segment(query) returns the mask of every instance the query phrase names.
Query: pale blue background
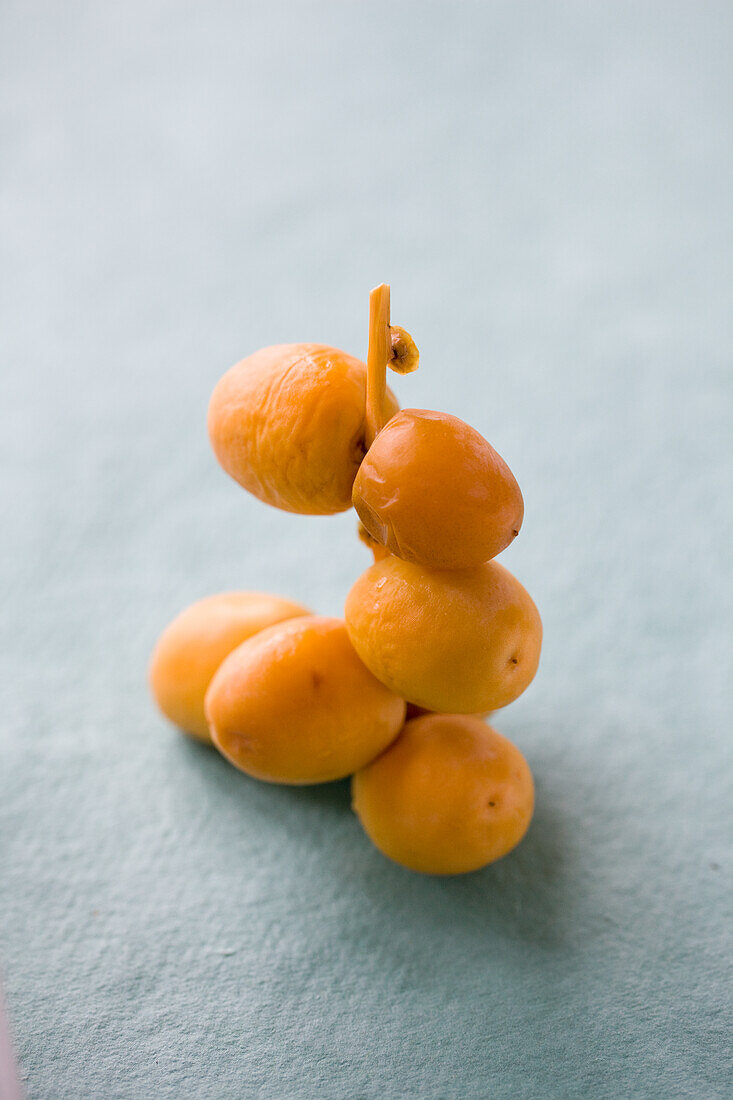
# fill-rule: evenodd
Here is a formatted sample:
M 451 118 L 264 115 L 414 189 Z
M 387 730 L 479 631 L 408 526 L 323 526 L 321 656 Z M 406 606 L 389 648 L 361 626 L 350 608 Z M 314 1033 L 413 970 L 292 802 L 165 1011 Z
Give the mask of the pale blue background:
M 729 3 L 164 3 L 15 3 L 2 5 L 2 369 L 0 453 L 2 669 L 0 785 L 0 962 L 29 1097 L 314 1098 L 720 1097 L 731 1094 L 730 1029 L 733 435 L 733 9 Z M 310 520 L 278 513 L 250 499 L 218 470 L 205 439 L 205 404 L 218 375 L 263 343 L 316 339 L 364 353 L 369 287 L 391 281 L 394 319 L 416 335 L 423 367 L 396 387 L 404 404 L 447 409 L 474 422 L 509 460 L 526 494 L 526 526 L 506 559 L 537 599 L 547 630 L 537 682 L 496 724 L 523 748 L 537 776 L 537 818 L 522 848 L 495 868 L 456 881 L 418 878 L 390 864 L 368 845 L 349 809 L 347 785 L 293 792 L 255 784 L 168 729 L 147 698 L 144 666 L 158 630 L 188 601 L 227 587 L 273 589 L 334 614 L 369 557 L 353 537 L 354 516 Z

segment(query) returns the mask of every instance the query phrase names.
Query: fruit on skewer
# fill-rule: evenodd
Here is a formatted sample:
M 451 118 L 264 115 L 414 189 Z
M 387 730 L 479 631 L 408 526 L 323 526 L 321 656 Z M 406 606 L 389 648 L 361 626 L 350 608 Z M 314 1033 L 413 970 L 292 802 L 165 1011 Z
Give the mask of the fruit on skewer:
M 386 384 L 386 367 L 404 374 L 416 369 L 420 357 L 410 334 L 390 323 L 390 288 L 383 284 L 371 292 L 367 364 L 325 344 L 291 344 L 265 348 L 233 367 L 215 387 L 207 421 L 212 445 L 223 469 L 258 498 L 285 511 L 329 515 L 356 506 L 362 537 L 376 561 L 354 584 L 346 600 L 345 620 L 315 616 L 293 601 L 251 592 L 224 593 L 193 604 L 162 632 L 150 663 L 150 688 L 164 713 L 193 736 L 212 743 L 235 767 L 260 780 L 296 785 L 326 782 L 353 774 L 353 805 L 366 832 L 385 855 L 413 870 L 442 875 L 471 871 L 502 857 L 522 839 L 531 819 L 534 795 L 531 773 L 521 753 L 482 719 L 517 698 L 535 677 L 543 630 L 535 604 L 515 577 L 493 560 L 519 533 L 523 517 L 522 495 L 509 467 L 478 432 L 452 415 L 411 408 L 401 412 Z
M 370 674 L 353 649 L 341 619 L 313 616 L 278 624 L 243 643 L 227 657 L 212 680 L 204 704 L 213 743 L 230 762 L 253 777 L 272 782 L 303 784 L 324 782 L 345 777 L 375 758 L 396 737 L 405 720 L 405 702 Z
M 308 615 L 309 611 L 298 603 L 278 596 L 248 591 L 234 591 L 212 595 L 196 602 L 180 613 L 165 629 L 156 643 L 149 665 L 149 682 L 152 693 L 161 711 L 183 731 L 206 743 L 210 743 L 209 729 L 204 712 L 204 698 L 211 679 L 225 657 L 242 642 L 269 626 L 287 619 Z
M 408 721 L 397 739 L 382 755 L 353 776 L 352 784 L 353 807 L 370 839 L 387 857 L 415 871 L 434 874 L 456 874 L 476 870 L 504 856 L 519 843 L 526 832 L 533 814 L 534 790 L 530 769 L 520 751 L 500 734 L 473 716 L 435 713 Z
M 351 642 L 362 660 L 379 680 L 409 701 L 432 711 L 467 714 L 498 709 L 515 700 L 531 682 L 538 666 L 542 635 L 541 619 L 531 597 L 511 573 L 495 561 L 462 571 L 433 570 L 390 556 L 376 562 L 357 579 L 346 600 L 345 617 Z
M 349 509 L 354 478 L 367 448 L 366 367 L 363 362 L 334 347 L 311 343 L 280 345 L 264 348 L 232 367 L 219 381 L 212 394 L 208 414 L 208 429 L 212 446 L 221 466 L 243 487 L 264 502 L 287 511 L 305 514 L 331 514 Z M 388 419 L 399 407 L 394 395 L 385 388 L 381 394 L 381 415 Z

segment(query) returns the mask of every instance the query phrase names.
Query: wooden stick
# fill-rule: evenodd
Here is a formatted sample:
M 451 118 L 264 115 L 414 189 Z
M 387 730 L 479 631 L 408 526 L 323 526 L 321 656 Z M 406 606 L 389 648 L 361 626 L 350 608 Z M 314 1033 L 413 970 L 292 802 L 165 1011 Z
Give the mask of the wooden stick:
M 390 323 L 390 288 L 388 284 L 381 284 L 370 292 L 370 313 L 366 392 L 366 424 L 365 441 L 368 449 L 384 425 L 384 418 L 386 387 L 386 366 L 392 355 Z

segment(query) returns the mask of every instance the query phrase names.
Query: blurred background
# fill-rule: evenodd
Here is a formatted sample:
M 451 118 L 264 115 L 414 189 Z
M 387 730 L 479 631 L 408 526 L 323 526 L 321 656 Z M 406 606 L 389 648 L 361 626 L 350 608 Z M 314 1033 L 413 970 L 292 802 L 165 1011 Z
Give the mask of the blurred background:
M 723 1096 L 730 1078 L 731 765 L 733 274 L 733 10 L 728 2 L 347 2 L 59 4 L 5 0 L 0 21 L 2 295 L 0 429 L 2 716 L 0 728 L 0 963 L 22 1076 L 30 1096 L 322 1097 Z M 543 662 L 533 687 L 495 723 L 526 753 L 538 781 L 536 822 L 520 850 L 487 871 L 458 880 L 422 879 L 389 864 L 363 839 L 344 783 L 309 792 L 260 787 L 176 735 L 153 710 L 145 684 L 147 658 L 160 629 L 191 600 L 234 587 L 278 592 L 334 615 L 370 557 L 354 537 L 355 515 L 309 519 L 275 511 L 250 498 L 218 469 L 206 439 L 205 410 L 214 383 L 231 364 L 264 344 L 313 339 L 365 356 L 370 287 L 391 282 L 393 319 L 416 337 L 421 371 L 393 383 L 403 405 L 449 410 L 475 425 L 510 463 L 526 497 L 524 530 L 503 559 L 532 593 L 546 622 Z

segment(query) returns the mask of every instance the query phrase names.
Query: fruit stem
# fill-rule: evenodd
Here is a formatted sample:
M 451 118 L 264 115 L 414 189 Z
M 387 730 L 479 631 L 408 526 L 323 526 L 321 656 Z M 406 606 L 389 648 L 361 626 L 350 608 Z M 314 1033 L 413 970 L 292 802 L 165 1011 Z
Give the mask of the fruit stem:
M 368 450 L 384 424 L 384 412 L 386 392 L 386 368 L 392 354 L 390 323 L 390 285 L 380 284 L 370 292 L 370 310 L 366 392 L 366 421 L 365 442 Z
M 359 539 L 366 547 L 372 551 L 375 563 L 390 555 L 386 547 L 376 542 L 360 520 L 357 529 L 357 534 Z

